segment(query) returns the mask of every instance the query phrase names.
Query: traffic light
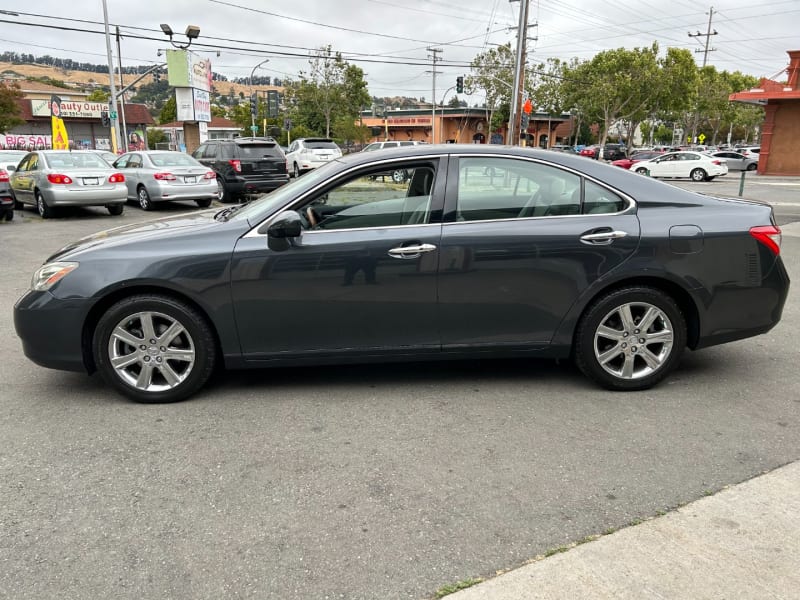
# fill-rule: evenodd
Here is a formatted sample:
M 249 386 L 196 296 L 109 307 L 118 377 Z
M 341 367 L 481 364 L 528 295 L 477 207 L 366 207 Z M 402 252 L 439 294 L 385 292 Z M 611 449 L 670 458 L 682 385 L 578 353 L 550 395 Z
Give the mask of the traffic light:
M 160 71 L 157 70 L 153 72 L 153 78 L 156 83 L 160 82 L 160 79 L 161 75 Z
M 523 112 L 521 115 L 521 129 L 523 133 L 528 129 L 530 117 L 528 113 Z
M 456 80 L 456 92 L 459 93 L 463 93 L 464 91 L 464 77 L 462 76 L 458 76 Z
M 258 112 L 258 98 L 257 93 L 253 93 L 250 98 L 250 111 L 252 116 L 256 116 Z
M 104 127 L 108 127 L 110 126 L 110 122 L 109 115 L 108 111 L 101 111 L 101 125 Z
M 268 90 L 267 93 L 267 116 L 270 118 L 275 118 L 279 116 L 279 98 L 277 90 Z

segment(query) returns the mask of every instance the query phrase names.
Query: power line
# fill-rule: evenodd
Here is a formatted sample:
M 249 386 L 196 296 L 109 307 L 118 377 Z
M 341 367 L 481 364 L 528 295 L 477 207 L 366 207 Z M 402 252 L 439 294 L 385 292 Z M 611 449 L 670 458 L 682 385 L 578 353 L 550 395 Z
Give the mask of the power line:
M 717 49 L 713 48 L 709 48 L 710 37 L 718 34 L 717 30 L 711 31 L 711 24 L 714 11 L 712 6 L 707 14 L 710 15 L 709 16 L 707 33 L 703 34 L 698 31 L 693 35 L 690 31 L 687 36 L 694 38 L 704 37 L 705 39 L 703 64 L 701 65 L 705 67 L 707 63 L 708 53 Z M 695 52 L 699 52 L 701 50 L 695 50 Z

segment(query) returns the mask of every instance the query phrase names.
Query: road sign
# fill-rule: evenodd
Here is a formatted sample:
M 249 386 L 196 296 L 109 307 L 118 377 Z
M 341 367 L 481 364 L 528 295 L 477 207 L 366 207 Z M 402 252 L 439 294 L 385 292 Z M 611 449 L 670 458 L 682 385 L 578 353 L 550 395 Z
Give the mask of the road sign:
M 254 134 L 258 131 L 259 127 L 255 125 L 251 125 L 250 129 Z
M 117 111 L 112 110 L 112 111 L 109 112 L 109 116 L 111 120 L 117 119 Z
M 706 138 L 706 137 L 702 132 L 698 137 L 699 142 L 702 144 Z

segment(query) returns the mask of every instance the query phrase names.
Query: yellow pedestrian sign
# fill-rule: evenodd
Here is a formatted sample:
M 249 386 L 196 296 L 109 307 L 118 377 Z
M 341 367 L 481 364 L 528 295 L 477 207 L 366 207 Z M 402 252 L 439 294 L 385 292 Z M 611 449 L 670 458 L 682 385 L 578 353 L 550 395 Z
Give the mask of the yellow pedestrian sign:
M 706 138 L 706 137 L 702 132 L 698 137 L 698 141 L 702 144 Z

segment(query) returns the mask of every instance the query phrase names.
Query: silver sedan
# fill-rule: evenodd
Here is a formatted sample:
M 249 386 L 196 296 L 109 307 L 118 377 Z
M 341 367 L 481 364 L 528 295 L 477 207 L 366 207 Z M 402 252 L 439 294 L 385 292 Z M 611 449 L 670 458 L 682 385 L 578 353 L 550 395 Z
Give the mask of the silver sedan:
M 731 151 L 720 151 L 709 154 L 713 157 L 724 159 L 728 167 L 729 171 L 753 171 L 757 169 L 758 163 L 758 158 L 747 157 L 740 153 Z
M 42 218 L 52 217 L 56 208 L 62 206 L 105 206 L 111 215 L 122 215 L 126 199 L 125 177 L 94 152 L 75 150 L 41 150 L 27 153 L 9 179 L 16 202 L 20 205 L 31 204 L 35 206 Z
M 114 167 L 124 173 L 129 199 L 136 200 L 143 210 L 151 210 L 155 202 L 179 200 L 192 200 L 201 208 L 209 207 L 213 200 L 218 198 L 218 188 L 215 173 L 187 154 L 174 151 L 138 151 L 124 154 L 115 161 Z

